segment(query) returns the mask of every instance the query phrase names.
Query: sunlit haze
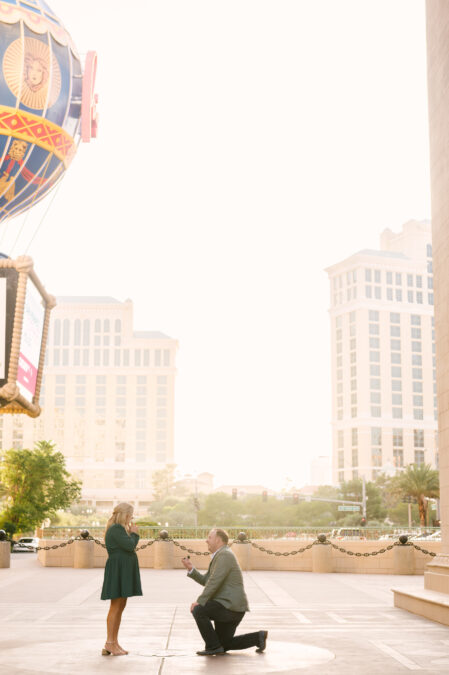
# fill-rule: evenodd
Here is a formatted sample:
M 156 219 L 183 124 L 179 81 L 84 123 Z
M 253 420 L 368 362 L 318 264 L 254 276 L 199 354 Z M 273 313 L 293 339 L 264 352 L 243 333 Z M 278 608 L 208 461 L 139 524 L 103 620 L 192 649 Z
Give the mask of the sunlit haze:
M 324 268 L 363 248 L 378 248 L 380 232 L 387 227 L 397 231 L 407 219 L 430 219 L 424 1 L 420 0 L 237 1 L 49 0 L 50 7 L 61 17 L 82 55 L 91 48 L 98 52 L 99 138 L 81 147 L 56 193 L 7 225 L 0 237 L 0 249 L 15 256 L 28 251 L 47 289 L 55 295 L 102 295 L 134 300 L 135 330 L 160 330 L 178 340 L 175 416 L 175 462 L 186 472 L 212 471 L 216 483 L 254 483 L 280 489 L 288 476 L 297 487 L 310 482 L 310 461 L 318 455 L 331 455 L 329 284 Z

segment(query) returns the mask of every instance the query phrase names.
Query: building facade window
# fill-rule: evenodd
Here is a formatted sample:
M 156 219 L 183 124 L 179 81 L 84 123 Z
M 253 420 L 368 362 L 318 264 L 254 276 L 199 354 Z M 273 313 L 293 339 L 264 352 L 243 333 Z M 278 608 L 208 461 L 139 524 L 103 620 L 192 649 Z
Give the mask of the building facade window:
M 424 451 L 422 450 L 415 450 L 414 453 L 414 463 L 418 465 L 419 466 L 424 464 L 425 462 L 424 455 Z

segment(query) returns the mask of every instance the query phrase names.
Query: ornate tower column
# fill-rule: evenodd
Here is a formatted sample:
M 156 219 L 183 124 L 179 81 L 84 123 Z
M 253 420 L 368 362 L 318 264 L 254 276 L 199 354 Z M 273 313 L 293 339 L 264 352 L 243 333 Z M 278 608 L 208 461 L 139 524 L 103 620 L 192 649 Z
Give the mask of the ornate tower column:
M 427 0 L 427 35 L 430 156 L 432 216 L 432 231 L 434 279 L 437 396 L 438 404 L 439 457 L 441 501 L 442 549 L 449 568 L 449 47 L 449 3 L 445 0 Z
M 432 244 L 433 248 L 437 392 L 438 415 L 441 521 L 442 537 L 442 552 L 427 565 L 423 589 L 394 590 L 395 605 L 416 613 L 449 625 L 449 2 L 445 0 L 426 0 L 427 30 L 428 87 L 432 220 Z

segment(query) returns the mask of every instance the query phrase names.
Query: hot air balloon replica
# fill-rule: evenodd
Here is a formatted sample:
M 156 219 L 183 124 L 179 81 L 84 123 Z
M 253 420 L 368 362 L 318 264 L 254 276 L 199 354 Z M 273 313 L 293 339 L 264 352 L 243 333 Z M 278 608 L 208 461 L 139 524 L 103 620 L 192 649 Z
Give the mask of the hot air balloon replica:
M 43 0 L 0 0 L 0 224 L 30 208 L 46 196 L 62 178 L 73 159 L 80 141 L 87 142 L 96 135 L 97 126 L 95 84 L 96 52 L 88 52 L 83 66 L 71 37 L 59 19 Z M 34 271 L 32 258 L 23 255 L 14 260 L 3 255 L 0 259 L 0 412 L 25 413 L 33 417 L 40 415 L 39 396 L 51 308 L 55 305 L 54 297 L 48 295 Z

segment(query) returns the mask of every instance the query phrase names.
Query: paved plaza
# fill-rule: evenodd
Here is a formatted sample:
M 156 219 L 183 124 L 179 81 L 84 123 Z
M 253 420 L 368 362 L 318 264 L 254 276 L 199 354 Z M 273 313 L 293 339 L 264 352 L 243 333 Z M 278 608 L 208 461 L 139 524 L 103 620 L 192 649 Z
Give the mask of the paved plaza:
M 238 633 L 267 628 L 269 635 L 266 652 L 258 655 L 254 649 L 211 657 L 197 657 L 194 652 L 203 646 L 188 608 L 201 588 L 179 570 L 141 569 L 144 597 L 130 599 L 124 617 L 120 641 L 131 653 L 126 657 L 101 657 L 100 652 L 105 640 L 105 620 L 108 604 L 99 599 L 103 569 L 41 568 L 34 554 L 18 553 L 12 555 L 11 569 L 0 569 L 0 673 L 28 675 L 36 673 L 96 674 L 109 673 L 149 674 L 210 673 L 237 675 L 256 673 L 301 673 L 316 674 L 365 673 L 370 675 L 419 671 L 424 674 L 449 672 L 449 629 L 393 607 L 391 587 L 422 585 L 422 577 L 251 571 L 243 574 L 252 611 L 245 616 Z

